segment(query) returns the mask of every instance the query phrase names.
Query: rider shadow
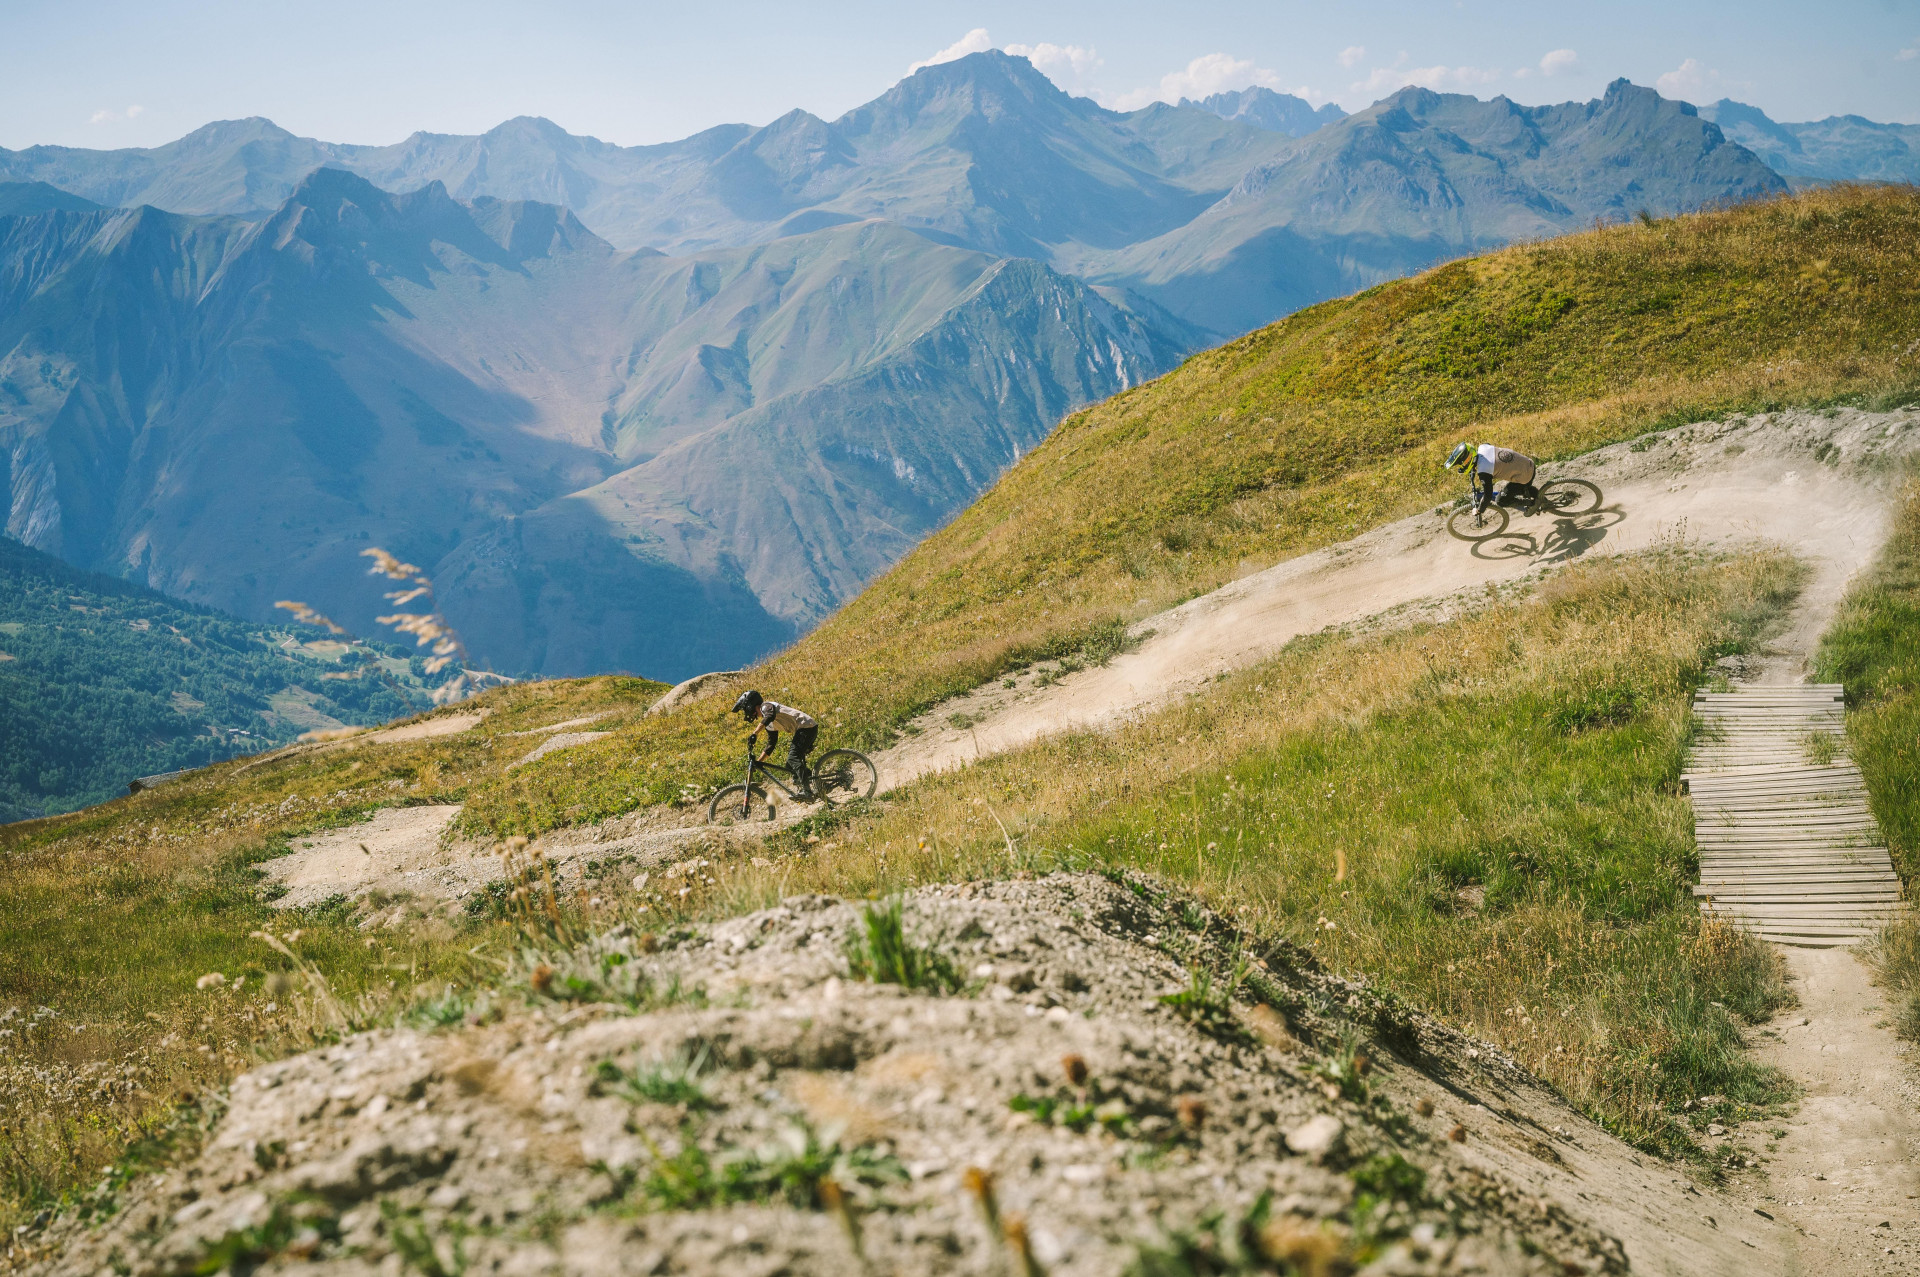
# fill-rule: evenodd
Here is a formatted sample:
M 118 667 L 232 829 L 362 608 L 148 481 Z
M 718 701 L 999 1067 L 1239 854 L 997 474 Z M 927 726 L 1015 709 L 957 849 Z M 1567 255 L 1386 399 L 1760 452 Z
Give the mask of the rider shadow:
M 1563 563 L 1579 557 L 1604 540 L 1609 529 L 1624 521 L 1625 513 L 1617 504 L 1581 515 L 1562 517 L 1555 520 L 1550 531 L 1538 539 L 1532 533 L 1508 533 L 1471 546 L 1472 555 L 1479 558 L 1499 561 L 1517 558 L 1536 558 L 1543 564 Z

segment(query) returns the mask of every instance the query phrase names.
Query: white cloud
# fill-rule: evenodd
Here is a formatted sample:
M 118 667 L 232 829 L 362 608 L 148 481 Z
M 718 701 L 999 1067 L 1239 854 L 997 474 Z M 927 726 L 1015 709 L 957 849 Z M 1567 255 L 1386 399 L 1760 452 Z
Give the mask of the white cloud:
M 1406 67 L 1397 64 L 1393 67 L 1375 67 L 1365 80 L 1356 82 L 1349 87 L 1354 94 L 1367 95 L 1376 100 L 1407 86 L 1416 86 L 1435 91 L 1460 90 L 1469 91 L 1502 78 L 1502 72 L 1465 66 Z
M 1574 67 L 1578 61 L 1578 56 L 1574 50 L 1563 48 L 1548 52 L 1540 59 L 1539 68 L 1543 75 L 1551 76 Z
M 1658 77 L 1656 84 L 1658 91 L 1666 97 L 1690 99 L 1705 96 L 1721 86 L 1722 77 L 1718 71 L 1705 66 L 1698 59 L 1689 57 L 1677 68 Z
M 1358 64 L 1365 54 L 1364 46 L 1354 45 L 1343 49 L 1336 59 L 1342 67 L 1350 68 Z
M 1093 48 L 1074 45 L 1057 45 L 1046 41 L 1035 45 L 1011 44 L 1004 47 L 1006 54 L 1027 57 L 1036 68 L 1057 81 L 1064 75 L 1074 80 L 1080 79 L 1098 67 L 1102 62 Z
M 1920 42 L 1916 42 L 1916 44 L 1898 51 L 1895 56 L 1897 61 L 1910 61 L 1920 57 Z
M 90 124 L 99 124 L 123 120 L 132 120 L 143 114 L 146 108 L 140 105 L 130 105 L 122 111 L 116 110 L 104 109 L 94 112 L 90 119 Z
M 971 54 L 985 51 L 993 47 L 987 28 L 977 28 L 970 31 L 959 40 L 924 60 L 912 63 L 908 68 L 908 75 L 926 67 L 956 60 Z

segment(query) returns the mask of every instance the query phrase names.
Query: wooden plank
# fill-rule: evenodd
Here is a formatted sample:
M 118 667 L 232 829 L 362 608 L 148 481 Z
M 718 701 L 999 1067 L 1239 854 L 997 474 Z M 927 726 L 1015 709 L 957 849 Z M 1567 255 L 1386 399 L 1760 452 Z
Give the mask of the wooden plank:
M 1748 890 L 1733 890 L 1717 887 L 1696 887 L 1692 894 L 1698 899 L 1740 909 L 1757 906 L 1792 905 L 1800 904 L 1847 909 L 1863 906 L 1898 906 L 1903 903 L 1898 891 L 1891 888 L 1876 892 L 1803 892 L 1773 888 L 1756 888 Z
M 1907 911 L 1905 904 L 1763 904 L 1721 903 L 1717 901 L 1701 901 L 1701 908 L 1712 914 L 1740 914 L 1746 918 L 1896 918 Z
M 1899 878 L 1885 867 L 1872 865 L 1824 865 L 1801 867 L 1759 866 L 1739 867 L 1703 867 L 1701 877 L 1702 884 L 1717 882 L 1736 883 L 1744 882 L 1813 883 L 1817 882 L 1858 883 L 1892 886 L 1898 885 Z
M 1705 729 L 1681 778 L 1693 801 L 1700 878 L 1691 888 L 1705 916 L 1730 921 L 1773 942 L 1824 947 L 1854 942 L 1908 912 L 1857 767 L 1844 753 L 1844 707 L 1837 684 L 1745 687 L 1695 695 L 1694 715 Z M 1817 735 L 1843 748 L 1830 763 L 1816 766 L 1805 757 L 1807 737 Z

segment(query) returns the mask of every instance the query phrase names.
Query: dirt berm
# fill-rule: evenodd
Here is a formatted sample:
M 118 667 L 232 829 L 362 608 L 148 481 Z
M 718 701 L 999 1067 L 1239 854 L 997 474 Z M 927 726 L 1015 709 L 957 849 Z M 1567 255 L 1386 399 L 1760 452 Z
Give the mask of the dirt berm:
M 950 963 L 958 991 L 915 991 L 853 979 L 844 946 L 864 925 L 859 907 L 820 896 L 661 938 L 619 930 L 567 955 L 527 956 L 515 1008 L 449 1029 L 373 1032 L 242 1075 L 203 1152 L 190 1163 L 132 1184 L 109 1223 L 44 1239 L 65 1249 L 38 1271 L 161 1274 L 249 1271 L 644 1274 L 1112 1273 L 1186 1245 L 1186 1261 L 1143 1273 L 1732 1273 L 1786 1268 L 1786 1230 L 1644 1158 L 1583 1119 L 1504 1056 L 1277 946 L 1253 952 L 1221 919 L 1143 879 L 1060 876 L 923 889 L 906 901 L 905 936 Z M 1191 970 L 1238 964 L 1247 977 L 1196 993 Z

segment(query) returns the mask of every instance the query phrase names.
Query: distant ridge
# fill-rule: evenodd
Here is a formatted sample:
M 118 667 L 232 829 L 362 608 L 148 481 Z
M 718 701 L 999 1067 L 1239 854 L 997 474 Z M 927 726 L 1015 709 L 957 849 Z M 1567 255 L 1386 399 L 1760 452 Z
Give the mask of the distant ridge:
M 57 188 L 44 182 L 0 182 L 0 216 L 30 215 L 52 211 L 97 211 L 100 205 Z
M 1881 124 L 1853 115 L 1833 116 L 1819 121 L 1783 124 L 1774 121 L 1758 108 L 1724 98 L 1699 110 L 1702 117 L 1717 124 L 1732 140 L 1756 153 L 1781 175 L 1797 185 L 1856 180 L 1906 182 L 1920 182 L 1920 124 Z
M 1334 103 L 1328 103 L 1316 109 L 1306 100 L 1259 86 L 1252 86 L 1241 90 L 1217 93 L 1196 101 L 1182 97 L 1180 107 L 1194 107 L 1229 120 L 1242 122 L 1295 137 L 1300 137 L 1347 117 L 1347 113 Z

